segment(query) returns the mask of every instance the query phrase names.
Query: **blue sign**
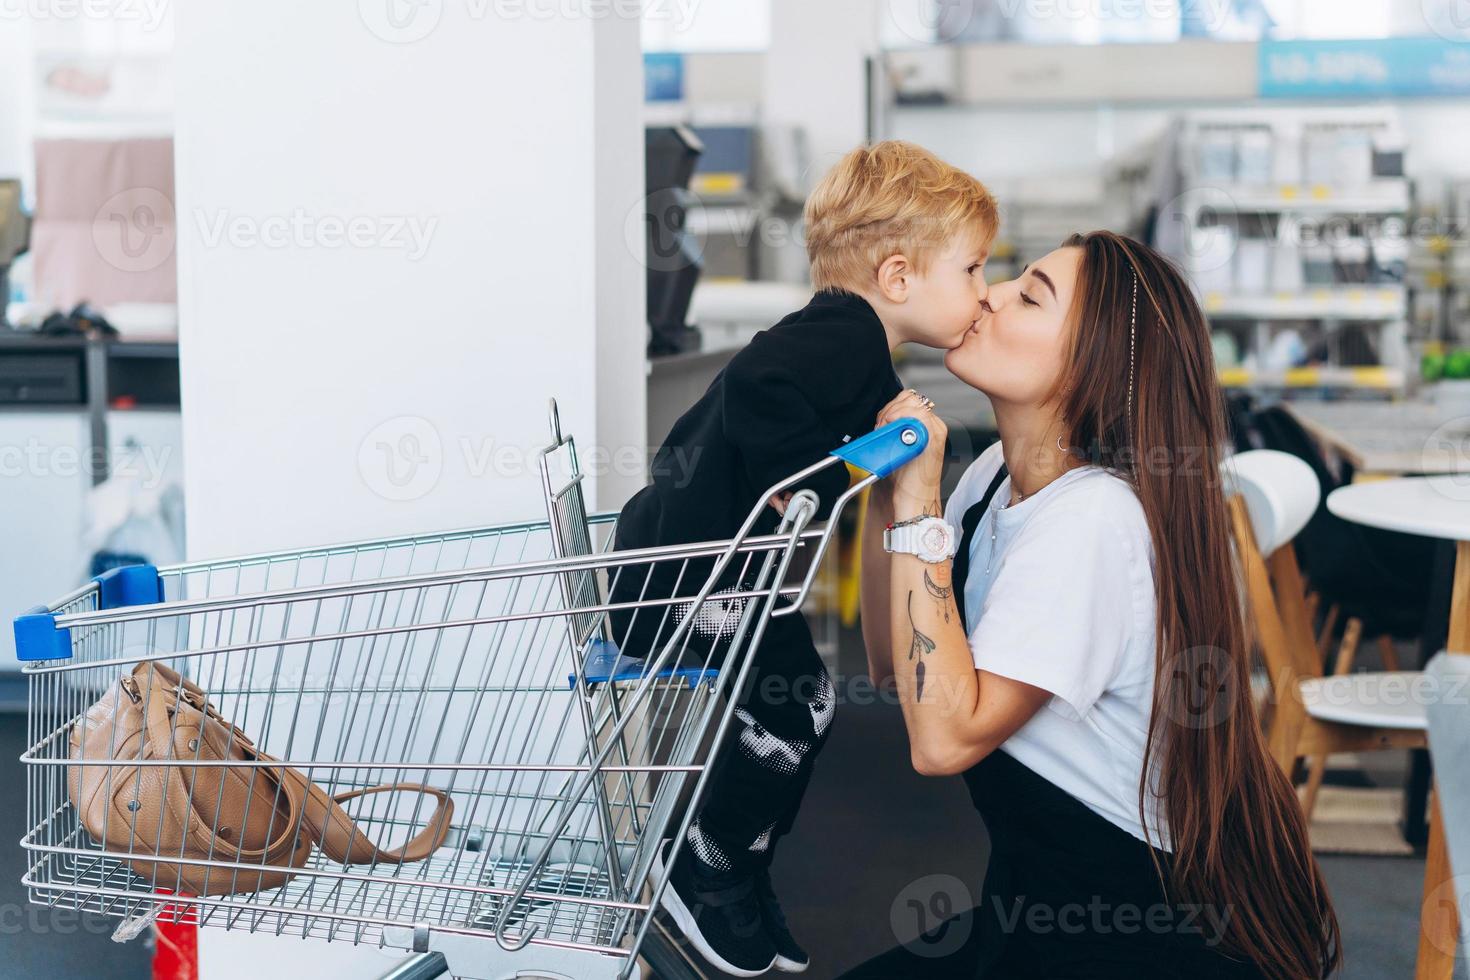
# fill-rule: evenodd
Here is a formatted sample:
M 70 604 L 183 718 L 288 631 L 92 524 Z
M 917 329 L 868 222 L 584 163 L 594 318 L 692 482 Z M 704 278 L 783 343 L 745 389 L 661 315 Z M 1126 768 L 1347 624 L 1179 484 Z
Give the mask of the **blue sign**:
M 677 53 L 644 53 L 645 86 L 645 102 L 683 101 L 684 96 L 684 56 Z
M 1381 96 L 1454 96 L 1470 94 L 1470 44 L 1434 37 L 1404 37 L 1366 40 L 1262 41 L 1259 45 L 1259 95 L 1264 98 L 1303 98 Z

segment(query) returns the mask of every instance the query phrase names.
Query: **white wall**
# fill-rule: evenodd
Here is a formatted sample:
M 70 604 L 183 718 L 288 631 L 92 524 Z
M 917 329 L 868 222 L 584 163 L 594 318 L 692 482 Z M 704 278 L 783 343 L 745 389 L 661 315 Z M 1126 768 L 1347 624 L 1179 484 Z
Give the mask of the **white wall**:
M 642 142 L 639 24 L 624 19 L 495 19 L 496 4 L 431 3 L 395 9 L 412 19 L 394 28 L 381 2 L 306 4 L 285 0 L 183 0 L 176 14 L 176 125 L 182 390 L 189 552 L 198 557 L 543 516 L 533 453 L 547 442 L 546 399 L 555 394 L 587 460 L 595 446 L 632 455 L 623 472 L 592 479 L 591 494 L 602 507 L 620 504 L 645 478 L 644 317 L 641 253 Z M 375 976 L 392 965 L 378 952 L 205 930 L 200 963 L 206 980 L 254 976 L 290 942 L 293 977 Z M 350 227 L 361 237 L 356 247 L 339 241 Z
M 191 554 L 202 555 L 507 520 L 539 514 L 533 452 L 546 443 L 545 400 L 559 397 L 565 426 L 586 446 L 643 449 L 643 271 L 624 226 L 642 197 L 638 25 L 621 20 L 493 20 L 495 6 L 423 5 L 442 14 L 438 28 L 411 44 L 385 42 L 359 20 L 359 5 L 302 5 L 280 0 L 190 0 L 177 12 L 177 153 L 181 342 Z M 643 482 L 639 471 L 594 481 L 597 500 L 616 504 Z M 367 247 L 337 242 L 355 221 Z
M 805 130 L 811 160 L 808 189 L 849 150 L 865 141 L 867 126 L 865 57 L 877 51 L 879 16 L 889 6 L 874 0 L 790 0 L 772 4 L 771 43 L 765 62 L 765 120 L 770 124 L 798 126 Z

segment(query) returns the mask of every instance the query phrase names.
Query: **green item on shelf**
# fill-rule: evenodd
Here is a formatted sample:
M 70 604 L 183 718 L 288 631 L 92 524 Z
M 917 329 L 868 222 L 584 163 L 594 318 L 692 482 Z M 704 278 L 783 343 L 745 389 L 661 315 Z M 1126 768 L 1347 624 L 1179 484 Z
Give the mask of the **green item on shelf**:
M 1446 357 L 1443 372 L 1443 377 L 1449 379 L 1470 379 L 1470 349 L 1461 348 L 1452 352 Z

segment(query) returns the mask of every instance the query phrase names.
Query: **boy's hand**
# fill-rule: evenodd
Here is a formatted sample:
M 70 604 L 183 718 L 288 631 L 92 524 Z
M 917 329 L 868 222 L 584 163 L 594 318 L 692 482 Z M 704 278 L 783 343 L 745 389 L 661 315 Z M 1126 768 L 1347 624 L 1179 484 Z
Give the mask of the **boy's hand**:
M 793 491 L 787 491 L 783 493 L 774 495 L 767 501 L 771 507 L 775 509 L 780 516 L 784 517 L 788 506 L 793 497 Z

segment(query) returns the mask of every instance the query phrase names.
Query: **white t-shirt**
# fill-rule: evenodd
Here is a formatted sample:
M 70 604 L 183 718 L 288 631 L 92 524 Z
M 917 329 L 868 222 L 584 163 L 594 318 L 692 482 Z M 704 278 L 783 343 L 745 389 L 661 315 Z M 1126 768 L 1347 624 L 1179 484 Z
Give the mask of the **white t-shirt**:
M 1154 686 L 1156 614 L 1152 547 L 1143 508 L 1129 484 L 1101 467 L 1083 466 L 1065 473 L 1031 497 L 1009 507 L 1011 479 L 1005 478 L 973 533 L 964 598 L 976 667 L 1047 690 L 1054 697 L 1002 745 L 1002 750 L 1115 825 L 1156 846 L 1170 842 L 1153 799 L 1147 836 L 1138 819 L 1138 795 Z M 966 510 L 979 501 L 1003 462 L 999 443 L 986 450 L 966 471 L 946 506 L 945 519 L 959 530 Z

